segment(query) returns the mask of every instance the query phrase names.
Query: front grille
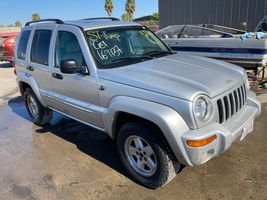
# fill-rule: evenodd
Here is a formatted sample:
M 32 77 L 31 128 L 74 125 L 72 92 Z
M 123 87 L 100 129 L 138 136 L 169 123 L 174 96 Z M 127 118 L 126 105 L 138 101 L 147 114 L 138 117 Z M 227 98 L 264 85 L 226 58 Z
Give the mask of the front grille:
M 217 100 L 218 111 L 219 117 L 219 123 L 223 123 L 229 119 L 237 113 L 243 108 L 247 101 L 247 93 L 246 89 L 245 84 L 243 84 L 231 92 Z

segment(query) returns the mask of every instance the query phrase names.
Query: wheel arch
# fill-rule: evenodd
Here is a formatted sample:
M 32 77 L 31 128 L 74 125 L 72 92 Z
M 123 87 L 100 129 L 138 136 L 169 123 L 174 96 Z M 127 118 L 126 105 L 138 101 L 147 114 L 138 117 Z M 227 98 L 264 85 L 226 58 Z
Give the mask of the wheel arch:
M 43 100 L 40 94 L 39 88 L 38 85 L 32 76 L 30 76 L 26 73 L 22 72 L 20 72 L 17 77 L 19 78 L 17 79 L 19 90 L 22 96 L 23 96 L 26 89 L 27 88 L 31 88 L 36 96 L 40 102 L 44 107 L 47 107 L 46 103 Z
M 186 155 L 182 140 L 180 136 L 190 129 L 189 128 L 183 119 L 176 111 L 171 108 L 164 105 L 153 102 L 135 98 L 129 97 L 125 97 L 121 96 L 119 97 L 115 97 L 111 102 L 109 106 L 108 112 L 104 120 L 109 134 L 113 139 L 116 139 L 117 134 L 119 127 L 120 127 L 127 122 L 131 121 L 131 120 L 140 122 L 159 130 L 161 134 L 167 142 L 175 156 L 178 161 L 183 164 L 190 165 L 190 162 Z
M 19 90 L 22 96 L 23 96 L 25 91 L 27 88 L 31 88 L 31 87 L 28 83 L 21 81 L 19 81 L 18 85 L 19 83 Z

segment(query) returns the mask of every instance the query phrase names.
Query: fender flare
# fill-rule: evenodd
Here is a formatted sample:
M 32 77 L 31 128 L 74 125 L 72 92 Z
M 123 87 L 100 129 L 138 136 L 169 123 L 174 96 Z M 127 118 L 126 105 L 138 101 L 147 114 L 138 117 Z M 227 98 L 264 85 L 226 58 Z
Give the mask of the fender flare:
M 116 117 L 119 112 L 123 112 L 131 114 L 145 119 L 157 125 L 161 130 L 166 139 L 170 146 L 174 154 L 179 162 L 185 165 L 192 165 L 186 153 L 182 139 L 182 135 L 189 130 L 189 128 L 181 116 L 176 111 L 171 108 L 161 104 L 141 99 L 131 97 L 119 96 L 115 96 L 111 101 L 107 110 L 105 114 L 104 122 L 108 133 L 112 138 L 115 138 L 115 132 L 113 128 L 115 123 L 117 119 Z
M 46 103 L 43 100 L 40 94 L 39 88 L 38 85 L 34 79 L 30 74 L 23 72 L 19 72 L 19 74 L 20 75 L 16 76 L 20 78 L 17 78 L 17 81 L 21 95 L 22 93 L 21 83 L 25 83 L 29 85 L 42 105 L 45 107 L 47 107 Z

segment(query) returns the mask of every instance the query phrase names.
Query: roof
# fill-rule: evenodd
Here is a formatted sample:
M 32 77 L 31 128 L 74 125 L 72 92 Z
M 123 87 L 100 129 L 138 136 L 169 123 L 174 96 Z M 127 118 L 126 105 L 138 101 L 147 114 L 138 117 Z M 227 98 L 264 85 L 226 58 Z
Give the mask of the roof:
M 87 19 L 78 20 L 70 21 L 64 21 L 57 19 L 43 19 L 36 21 L 31 21 L 26 23 L 25 26 L 28 26 L 41 23 L 44 24 L 63 24 L 79 26 L 85 30 L 93 29 L 110 27 L 129 26 L 143 26 L 139 24 L 134 22 L 129 22 L 121 21 L 115 18 L 89 18 Z
M 127 26 L 141 26 L 140 24 L 133 22 L 118 21 L 100 20 L 78 20 L 76 21 L 64 21 L 64 23 L 68 24 L 72 24 L 81 27 L 86 30 L 100 28 L 112 27 Z

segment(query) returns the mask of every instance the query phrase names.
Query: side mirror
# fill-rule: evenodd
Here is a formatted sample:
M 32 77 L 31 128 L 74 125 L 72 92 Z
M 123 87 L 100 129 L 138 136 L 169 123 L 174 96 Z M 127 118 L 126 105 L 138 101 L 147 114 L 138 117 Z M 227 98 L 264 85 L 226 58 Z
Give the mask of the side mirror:
M 77 73 L 82 71 L 82 67 L 78 66 L 77 61 L 74 59 L 65 59 L 67 60 L 62 60 L 60 63 L 60 70 L 62 73 L 71 74 Z

